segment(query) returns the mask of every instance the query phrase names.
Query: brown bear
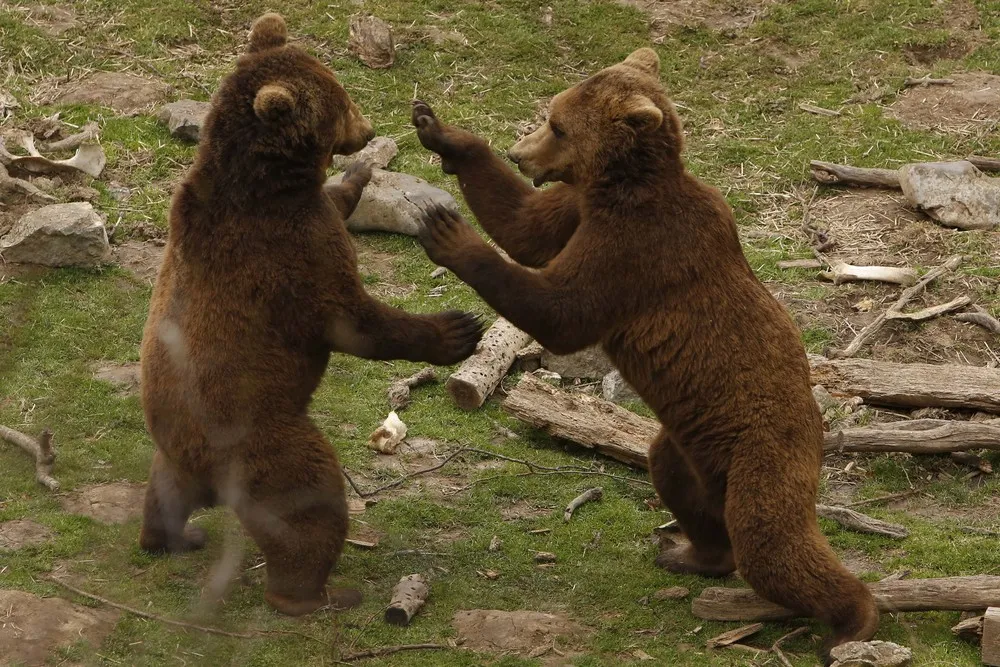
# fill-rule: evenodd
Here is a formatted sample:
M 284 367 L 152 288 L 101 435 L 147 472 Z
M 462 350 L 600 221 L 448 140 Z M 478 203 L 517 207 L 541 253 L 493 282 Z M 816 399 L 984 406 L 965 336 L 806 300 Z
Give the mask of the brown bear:
M 473 287 L 492 308 L 556 354 L 566 354 L 600 343 L 625 379 L 658 415 L 663 429 L 648 451 L 652 481 L 690 542 L 665 550 L 658 562 L 672 572 L 722 577 L 738 568 L 750 585 L 766 599 L 830 623 L 834 632 L 827 648 L 846 641 L 871 639 L 878 626 L 878 611 L 867 587 L 844 568 L 819 530 L 815 510 L 823 441 L 821 417 L 811 394 L 808 363 L 796 326 L 751 270 L 743 254 L 732 213 L 721 193 L 688 173 L 681 159 L 682 126 L 660 83 L 658 55 L 646 47 L 553 98 L 546 124 L 511 148 L 509 156 L 536 185 L 556 180 L 552 187 L 537 191 L 521 179 L 474 134 L 440 123 L 426 103 L 414 101 L 413 119 L 422 145 L 440 155 L 445 172 L 457 175 L 463 195 L 485 230 L 513 259 L 538 271 L 505 261 L 458 216 L 443 209 L 429 209 L 420 238 L 430 258 Z
M 298 616 L 329 604 L 345 606 L 360 600 L 359 592 L 346 588 L 328 595 L 325 583 L 342 550 L 349 523 L 343 476 L 334 450 L 308 416 L 308 407 L 333 351 L 374 359 L 405 359 L 443 365 L 458 363 L 473 352 L 482 334 L 478 318 L 458 311 L 415 316 L 374 301 L 362 288 L 355 250 L 344 225 L 369 178 L 370 169 L 354 164 L 339 187 L 323 192 L 326 171 L 334 154 L 352 154 L 372 138 L 372 128 L 329 69 L 298 47 L 287 44 L 286 24 L 279 15 L 265 14 L 253 24 L 248 47 L 213 98 L 194 165 L 173 197 L 168 241 L 152 298 L 142 344 L 142 400 L 148 429 L 155 444 L 139 545 L 146 550 L 176 552 L 201 547 L 205 535 L 185 523 L 194 509 L 221 503 L 231 506 L 267 560 L 267 601 L 281 612 Z

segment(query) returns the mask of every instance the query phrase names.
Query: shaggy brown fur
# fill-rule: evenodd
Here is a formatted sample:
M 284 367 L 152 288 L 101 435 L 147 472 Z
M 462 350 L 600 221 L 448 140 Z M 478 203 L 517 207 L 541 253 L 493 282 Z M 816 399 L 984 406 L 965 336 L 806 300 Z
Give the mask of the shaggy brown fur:
M 667 551 L 658 562 L 671 571 L 724 577 L 738 567 L 752 587 L 769 600 L 821 619 L 834 627 L 832 644 L 872 638 L 878 623 L 877 609 L 867 588 L 844 568 L 820 532 L 814 510 L 822 452 L 822 420 L 811 394 L 807 360 L 795 324 L 753 274 L 742 252 L 732 214 L 721 194 L 686 172 L 681 160 L 682 126 L 658 80 L 659 59 L 651 49 L 640 49 L 620 64 L 604 70 L 554 98 L 547 124 L 512 148 L 509 155 L 534 182 L 561 181 L 545 191 L 534 190 L 492 153 L 486 143 L 465 131 L 439 123 L 426 103 L 414 102 L 414 122 L 423 145 L 441 155 L 444 171 L 457 175 L 464 197 L 485 229 L 509 255 L 538 272 L 502 260 L 462 219 L 440 208 L 429 212 L 421 239 L 430 257 L 469 284 L 498 312 L 555 353 L 564 354 L 600 343 L 623 375 L 656 412 L 664 428 L 649 450 L 651 475 L 658 492 L 691 542 Z
M 156 445 L 139 544 L 146 550 L 177 552 L 202 546 L 204 534 L 185 525 L 193 510 L 218 503 L 231 505 L 267 560 L 267 602 L 285 614 L 303 614 L 329 603 L 347 605 L 361 598 L 350 588 L 328 598 L 325 581 L 341 553 L 349 523 L 343 478 L 335 452 L 306 412 L 333 350 L 374 359 L 404 359 L 441 364 L 457 363 L 472 353 L 481 335 L 477 318 L 459 311 L 417 316 L 380 304 L 365 293 L 357 272 L 355 252 L 342 220 L 353 211 L 371 172 L 359 164 L 348 170 L 342 185 L 324 194 L 325 172 L 334 153 L 349 154 L 364 146 L 374 132 L 329 69 L 299 48 L 287 44 L 284 20 L 274 14 L 261 17 L 253 26 L 248 49 L 219 89 L 206 122 L 196 162 L 174 197 L 170 217 L 170 236 L 152 299 L 142 345 L 142 397 L 148 429 Z

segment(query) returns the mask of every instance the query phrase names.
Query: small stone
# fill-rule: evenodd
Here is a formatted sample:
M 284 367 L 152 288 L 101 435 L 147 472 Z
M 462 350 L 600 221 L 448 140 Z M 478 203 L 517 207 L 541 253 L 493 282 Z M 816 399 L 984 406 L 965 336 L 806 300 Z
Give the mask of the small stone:
M 416 177 L 402 173 L 373 169 L 371 180 L 364 190 L 356 209 L 346 221 L 347 229 L 353 232 L 375 231 L 392 232 L 416 236 L 420 227 L 423 214 L 418 202 L 424 207 L 440 205 L 458 213 L 458 207 L 453 197 L 448 193 Z M 328 179 L 325 187 L 335 186 L 341 182 L 343 174 L 338 174 Z
M 615 370 L 614 366 L 600 347 L 595 346 L 567 355 L 556 355 L 547 350 L 542 353 L 542 367 L 559 374 L 562 378 L 599 380 L 603 378 L 609 373 Z
M 343 170 L 356 161 L 363 161 L 374 169 L 384 169 L 388 166 L 398 153 L 398 146 L 392 138 L 379 136 L 372 139 L 362 150 L 350 155 L 334 155 L 332 161 L 332 168 L 339 170 Z
M 201 129 L 211 108 L 211 103 L 185 99 L 165 105 L 161 110 L 158 119 L 160 123 L 167 126 L 171 135 L 175 138 L 195 143 L 199 141 Z
M 433 271 L 429 276 L 433 279 L 438 279 L 444 276 L 449 270 L 445 267 L 439 267 Z
M 482 575 L 489 580 L 497 580 L 500 576 L 500 572 L 493 570 L 488 570 L 482 571 Z
M 870 642 L 848 642 L 835 647 L 831 651 L 831 656 L 835 661 L 830 667 L 909 667 L 912 663 L 912 650 L 891 642 L 879 641 Z
M 494 535 L 492 538 L 488 547 L 488 551 L 493 552 L 499 552 L 502 547 L 502 540 L 498 536 Z
M 680 600 L 686 598 L 690 593 L 688 588 L 677 586 L 658 590 L 653 595 L 653 599 L 658 601 L 675 600 Z
M 865 298 L 856 303 L 851 307 L 858 312 L 870 312 L 874 308 L 875 304 L 874 300 L 870 298 Z
M 0 253 L 5 261 L 11 263 L 34 264 L 56 267 L 67 266 L 91 267 L 100 265 L 110 259 L 111 251 L 103 219 L 87 201 L 45 206 L 23 216 L 6 235 L 0 238 Z
M 541 360 L 543 349 L 541 345 L 533 341 L 517 352 L 512 367 L 512 372 L 529 372 L 534 373 L 541 368 Z
M 431 289 L 428 293 L 427 297 L 435 298 L 443 296 L 446 291 L 448 287 L 447 285 L 441 285 Z
M 94 188 L 87 186 L 78 185 L 71 188 L 66 194 L 66 199 L 72 202 L 84 201 L 89 202 L 96 201 L 100 196 L 100 192 Z
M 606 375 L 602 381 L 602 395 L 605 400 L 617 403 L 627 401 L 633 401 L 642 400 L 631 386 L 627 384 L 618 371 L 614 370 Z
M 124 185 L 116 183 L 113 183 L 108 186 L 108 191 L 111 197 L 117 201 L 126 201 L 132 196 L 132 190 L 128 187 Z
M 355 16 L 350 19 L 349 28 L 349 40 L 348 49 L 370 68 L 378 69 L 391 67 L 395 61 L 395 47 L 391 27 L 383 20 L 373 16 Z
M 555 563 L 557 559 L 556 554 L 548 552 L 536 552 L 533 560 L 537 563 Z

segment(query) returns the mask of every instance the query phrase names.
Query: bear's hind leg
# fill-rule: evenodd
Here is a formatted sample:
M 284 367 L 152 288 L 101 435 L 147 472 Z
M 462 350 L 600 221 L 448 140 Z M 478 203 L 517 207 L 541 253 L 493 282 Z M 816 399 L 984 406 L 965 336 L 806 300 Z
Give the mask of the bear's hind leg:
M 293 616 L 304 615 L 325 607 L 344 609 L 357 605 L 361 600 L 360 591 L 353 589 L 328 589 L 326 582 L 341 553 L 348 532 L 349 518 L 342 473 L 333 450 L 318 431 L 308 428 L 308 435 L 294 439 L 294 451 L 283 461 L 279 457 L 247 467 L 254 470 L 250 482 L 251 494 L 235 503 L 234 507 L 242 523 L 265 556 L 267 571 L 266 601 L 279 612 Z M 275 437 L 275 445 L 288 445 L 289 436 L 285 434 L 280 444 Z
M 787 474 L 779 481 L 774 480 L 773 471 L 791 469 L 787 461 L 767 461 L 756 455 L 748 466 L 733 466 L 730 470 L 726 509 L 726 518 L 740 571 L 749 585 L 764 598 L 800 613 L 814 617 L 832 627 L 833 633 L 824 646 L 820 656 L 829 664 L 829 649 L 847 641 L 870 641 L 879 626 L 879 614 L 875 601 L 867 586 L 844 567 L 819 529 L 814 509 L 817 482 Z
M 143 550 L 154 553 L 178 553 L 199 549 L 205 544 L 205 534 L 202 529 L 187 525 L 188 518 L 194 510 L 211 504 L 212 491 L 188 476 L 177 471 L 158 449 L 154 454 L 147 487 L 139 543 Z
M 661 537 L 661 551 L 656 560 L 657 565 L 678 574 L 695 574 L 711 577 L 726 577 L 735 570 L 735 562 L 724 518 L 724 487 L 719 489 L 715 498 L 707 491 L 673 438 L 664 431 L 654 441 L 649 450 L 649 465 L 652 481 L 661 500 L 674 516 L 690 544 L 666 545 L 666 537 Z

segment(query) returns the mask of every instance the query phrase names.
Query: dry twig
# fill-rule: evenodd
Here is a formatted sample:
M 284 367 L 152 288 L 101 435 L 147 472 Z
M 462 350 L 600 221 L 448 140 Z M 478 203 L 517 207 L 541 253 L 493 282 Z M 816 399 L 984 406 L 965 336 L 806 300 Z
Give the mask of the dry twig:
M 953 85 L 956 80 L 948 78 L 912 77 L 907 77 L 904 82 L 904 87 L 910 87 L 921 86 L 925 87 L 929 85 Z
M 436 370 L 432 367 L 427 367 L 409 377 L 393 382 L 388 391 L 388 400 L 391 411 L 400 411 L 409 405 L 411 389 L 437 380 Z
M 776 655 L 781 663 L 786 667 L 794 667 L 788 659 L 781 650 L 781 646 L 786 642 L 809 631 L 809 626 L 802 626 L 782 636 L 773 643 L 770 650 Z
M 51 443 L 52 434 L 50 430 L 45 429 L 37 440 L 10 428 L 0 425 L 0 438 L 18 446 L 35 459 L 35 476 L 37 481 L 52 491 L 59 491 L 60 483 L 51 476 L 53 469 L 56 455 Z
M 600 500 L 603 494 L 603 490 L 599 486 L 585 491 L 571 501 L 566 507 L 564 511 L 564 522 L 569 522 L 572 517 L 574 512 L 582 505 L 588 502 Z
M 383 647 L 359 652 L 346 655 L 339 658 L 338 662 L 342 664 L 364 659 L 380 657 L 404 651 L 423 650 L 446 650 L 450 648 L 448 645 L 424 643 L 420 644 L 400 645 Z

